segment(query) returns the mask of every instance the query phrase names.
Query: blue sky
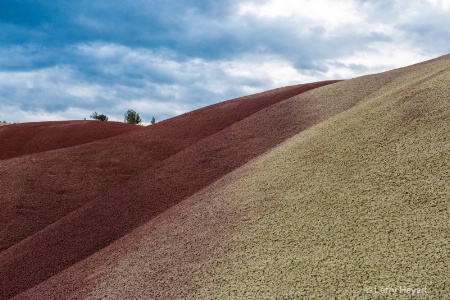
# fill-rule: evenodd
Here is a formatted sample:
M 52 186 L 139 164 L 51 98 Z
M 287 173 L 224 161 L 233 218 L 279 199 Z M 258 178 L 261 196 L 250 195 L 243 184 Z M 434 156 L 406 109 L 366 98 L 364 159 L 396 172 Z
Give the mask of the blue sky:
M 217 102 L 278 87 L 321 80 L 350 78 L 400 67 L 450 53 L 450 0 L 252 0 L 182 0 L 135 0 L 131 1 L 97 0 L 0 0 L 0 120 L 15 122 L 82 119 L 87 118 L 95 111 L 108 115 L 110 120 L 123 121 L 123 114 L 129 109 L 135 109 L 143 118 L 146 126 L 154 115 L 158 121 Z

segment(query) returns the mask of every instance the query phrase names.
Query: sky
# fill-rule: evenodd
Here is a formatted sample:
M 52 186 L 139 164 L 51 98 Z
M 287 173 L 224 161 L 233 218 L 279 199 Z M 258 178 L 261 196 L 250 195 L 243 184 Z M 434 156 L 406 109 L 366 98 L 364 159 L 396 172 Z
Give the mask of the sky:
M 23 122 L 88 119 L 94 111 L 108 116 L 110 121 L 123 121 L 125 111 L 132 109 L 139 113 L 146 126 L 153 116 L 159 121 L 218 102 L 283 86 L 332 79 L 347 79 L 402 67 L 450 53 L 450 0 L 213 0 L 76 0 L 0 0 L 0 121 Z

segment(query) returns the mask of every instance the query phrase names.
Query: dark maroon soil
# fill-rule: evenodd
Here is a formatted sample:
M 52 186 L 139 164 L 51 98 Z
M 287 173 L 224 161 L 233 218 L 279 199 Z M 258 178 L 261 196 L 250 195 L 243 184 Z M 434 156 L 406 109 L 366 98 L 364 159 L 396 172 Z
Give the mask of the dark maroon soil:
M 41 122 L 23 123 L 0 127 L 0 160 L 47 151 L 70 147 L 108 138 L 136 130 L 143 129 L 143 127 L 123 123 L 115 122 L 85 121 L 55 121 L 51 122 Z
M 86 187 L 95 190 L 88 195 L 96 198 L 69 214 L 70 209 L 53 218 L 58 221 L 0 253 L 0 285 L 1 297 L 8 298 L 33 286 L 101 249 L 185 198 L 193 194 L 234 169 L 302 130 L 319 122 L 340 111 L 329 111 L 320 103 L 310 102 L 281 101 L 303 92 L 333 82 L 321 82 L 312 84 L 289 87 L 225 102 L 186 114 L 157 124 L 140 131 L 82 146 L 66 149 L 55 154 L 63 157 L 76 155 L 77 159 L 69 158 L 68 161 L 76 161 L 83 164 L 81 171 L 75 171 L 76 176 L 65 175 L 78 188 Z M 105 162 L 104 177 L 110 176 L 112 170 L 115 178 L 104 183 L 100 173 L 90 179 L 104 184 L 101 194 L 83 181 L 92 168 L 92 158 L 103 155 L 94 149 L 109 149 L 105 154 L 110 158 Z M 44 156 L 36 158 L 43 165 L 55 158 Z M 114 158 L 120 168 L 108 168 Z M 128 180 L 125 175 L 138 175 Z M 45 199 L 39 198 L 41 202 L 45 204 Z M 29 172 L 30 177 L 37 173 Z M 133 166 L 125 166 L 127 162 Z M 269 107 L 279 102 L 275 107 Z

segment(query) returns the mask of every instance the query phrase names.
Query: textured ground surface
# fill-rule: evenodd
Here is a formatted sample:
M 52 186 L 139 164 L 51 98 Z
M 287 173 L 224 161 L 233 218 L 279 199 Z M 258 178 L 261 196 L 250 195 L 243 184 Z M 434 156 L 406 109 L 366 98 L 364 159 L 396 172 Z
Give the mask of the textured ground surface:
M 363 77 L 319 88 L 273 105 L 171 156 L 156 168 L 122 184 L 103 198 L 98 198 L 31 237 L 0 253 L 0 278 L 15 278 L 15 283 L 2 283 L 3 288 L 23 288 L 65 267 L 53 262 L 58 259 L 72 266 L 19 295 L 17 299 L 63 298 L 72 299 L 112 298 L 117 299 L 318 299 L 412 298 L 410 293 L 398 291 L 399 287 L 414 288 L 426 293 L 415 298 L 448 299 L 448 202 L 450 190 L 447 184 L 449 175 L 450 55 L 433 61 L 381 74 Z M 382 288 L 397 288 L 396 294 L 384 295 Z M 89 258 L 80 261 L 80 253 Z M 99 249 L 93 254 L 93 245 Z
M 2 161 L 0 165 L 0 204 L 2 208 L 0 215 L 0 251 L 40 230 L 98 196 L 108 191 L 121 182 L 128 180 L 142 171 L 157 167 L 157 164 L 187 147 L 266 107 L 302 92 L 332 82 L 322 82 L 283 88 L 220 103 L 167 120 L 134 132 L 99 141 L 73 147 L 39 153 Z M 57 140 L 63 131 L 60 129 L 47 139 Z M 21 143 L 4 146 L 8 148 L 14 147 L 21 148 Z M 34 127 L 38 127 L 39 123 L 31 123 Z M 45 136 L 34 140 L 44 140 Z M 27 126 L 27 124 L 21 124 L 16 126 Z
M 6 126 L 0 129 L 0 160 L 52 150 L 70 147 L 108 138 L 143 128 L 144 127 L 116 122 L 82 121 L 56 121 L 54 122 L 37 122 L 18 124 L 14 124 L 14 126 Z
M 4 184 L 12 196 L 4 197 L 5 202 L 12 204 L 12 213 L 4 212 L 4 220 L 9 224 L 2 233 L 9 238 L 14 231 L 29 234 L 37 232 L 29 238 L 0 253 L 0 278 L 15 277 L 15 282 L 3 281 L 1 290 L 11 293 L 31 286 L 95 252 L 131 230 L 149 220 L 164 210 L 271 147 L 287 136 L 292 136 L 295 132 L 286 124 L 288 129 L 276 130 L 281 124 L 275 124 L 276 120 L 271 121 L 275 127 L 257 126 L 247 132 L 247 138 L 255 140 L 248 150 L 243 149 L 239 138 L 222 133 L 231 125 L 271 105 L 297 94 L 332 82 L 322 82 L 284 88 L 222 103 L 153 125 L 141 131 L 102 141 L 28 157 L 28 161 L 13 159 L 5 161 L 4 166 L 13 172 L 15 166 L 20 166 L 22 171 L 16 171 L 17 180 L 10 180 L 20 186 L 24 168 L 28 171 L 28 185 L 22 187 L 30 190 L 27 196 L 8 185 Z M 24 206 L 28 215 L 15 214 L 14 222 L 7 218 L 17 212 L 16 201 L 12 200 L 14 196 L 32 207 Z M 38 171 L 47 172 L 49 166 L 57 169 L 52 173 L 64 175 L 53 177 L 57 180 L 66 180 L 55 184 L 52 179 L 39 177 Z M 38 232 L 41 219 L 44 225 L 50 224 L 49 220 L 59 221 Z M 69 211 L 86 202 L 90 203 L 61 219 Z M 51 194 L 53 185 L 65 192 Z M 141 173 L 133 179 L 130 175 L 136 174 L 136 168 Z M 261 114 L 259 123 L 265 122 L 265 116 Z M 57 200 L 60 194 L 65 195 L 65 200 Z M 261 133 L 268 133 L 266 137 L 261 138 Z M 37 193 L 38 189 L 49 194 Z M 33 217 L 38 221 L 28 222 Z M 25 221 L 19 222 L 21 216 Z

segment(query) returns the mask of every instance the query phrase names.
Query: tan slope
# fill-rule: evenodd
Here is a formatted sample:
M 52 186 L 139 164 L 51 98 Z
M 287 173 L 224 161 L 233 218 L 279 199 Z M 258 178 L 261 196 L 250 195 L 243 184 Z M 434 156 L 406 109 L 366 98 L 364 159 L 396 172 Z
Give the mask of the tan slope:
M 433 299 L 445 298 L 448 288 L 447 251 L 447 208 L 450 191 L 447 185 L 449 151 L 448 118 L 450 111 L 450 56 L 398 71 L 380 91 L 368 96 L 363 103 L 293 137 L 285 143 L 211 185 L 110 246 L 16 298 L 99 298 L 105 295 L 112 298 L 195 299 L 317 298 L 367 298 L 380 296 L 380 287 L 400 287 L 419 288 Z M 297 101 L 333 95 L 334 100 L 365 94 L 365 87 L 373 85 L 380 76 L 369 76 L 318 89 L 298 97 Z M 408 295 L 397 290 L 397 298 L 408 298 Z

